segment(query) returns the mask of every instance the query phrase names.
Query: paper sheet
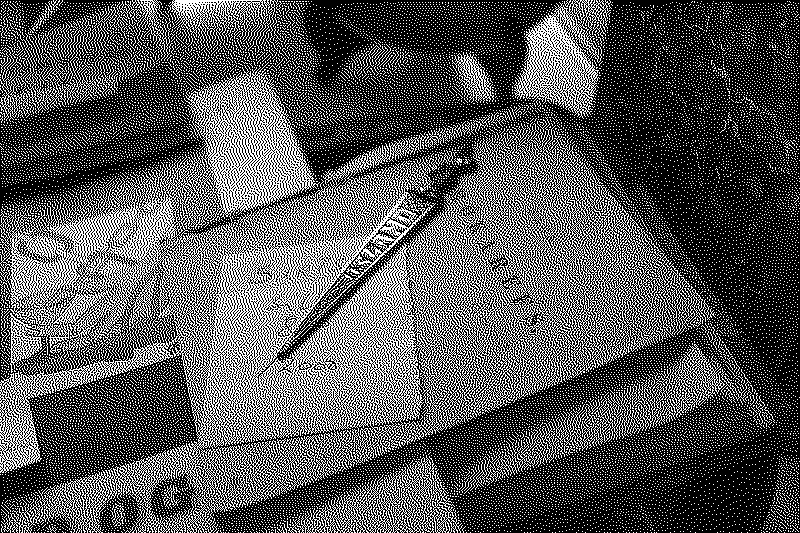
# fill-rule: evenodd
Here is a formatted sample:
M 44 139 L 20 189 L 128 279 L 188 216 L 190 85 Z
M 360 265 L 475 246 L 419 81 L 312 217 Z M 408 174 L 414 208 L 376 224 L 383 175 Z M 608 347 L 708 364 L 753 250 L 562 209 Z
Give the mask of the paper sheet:
M 175 235 L 171 200 L 164 199 L 46 230 L 19 233 L 12 238 L 11 291 L 11 380 L 19 380 L 29 397 L 38 396 L 123 372 L 169 356 L 168 345 L 175 337 L 171 313 L 168 307 L 169 296 L 161 288 L 162 265 L 165 255 L 164 240 Z
M 443 484 L 433 460 L 427 455 L 375 478 L 353 482 L 354 489 L 339 495 L 320 507 L 311 509 L 287 521 L 274 530 L 278 533 L 292 533 L 322 531 L 341 531 L 370 533 L 374 531 L 459 533 L 464 531 L 454 505 Z
M 333 241 L 225 256 L 221 269 L 212 352 L 209 357 L 206 395 L 197 437 L 206 448 L 260 440 L 271 440 L 418 419 L 421 398 L 411 303 L 406 270 L 405 248 L 399 250 L 328 320 L 327 324 L 310 336 L 287 362 L 274 362 L 275 354 L 309 307 L 338 273 L 341 266 L 361 244 L 361 239 Z

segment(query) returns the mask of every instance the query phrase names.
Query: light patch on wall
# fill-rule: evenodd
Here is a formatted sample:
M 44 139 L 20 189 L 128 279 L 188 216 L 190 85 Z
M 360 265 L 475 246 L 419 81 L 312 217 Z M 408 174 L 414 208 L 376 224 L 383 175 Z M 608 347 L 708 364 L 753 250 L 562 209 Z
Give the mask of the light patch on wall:
M 490 102 L 494 97 L 494 92 L 487 74 L 473 54 L 461 54 L 455 58 L 456 67 L 461 79 L 464 100 L 470 103 L 479 103 Z
M 302 191 L 314 186 L 315 181 L 304 155 L 299 146 L 271 82 L 263 72 L 252 72 L 210 86 L 189 95 L 188 99 L 200 134 L 205 140 L 209 162 L 214 174 L 223 207 L 227 212 L 247 210 Z
M 265 1 L 251 0 L 228 0 L 224 1 L 216 0 L 175 0 L 170 4 L 170 8 L 180 16 L 185 22 L 201 20 L 205 18 L 211 13 L 217 13 L 222 9 L 228 8 L 235 4 L 244 4 L 248 3 L 261 5 L 264 7 L 270 7 L 275 3 L 274 0 Z M 207 10 L 209 6 L 213 9 L 211 11 Z M 148 0 L 139 0 L 143 2 Z
M 589 60 L 555 17 L 551 16 L 527 32 L 528 58 L 514 88 L 514 97 L 527 99 L 539 98 L 555 103 L 582 117 L 588 116 L 592 110 L 597 81 L 598 73 Z

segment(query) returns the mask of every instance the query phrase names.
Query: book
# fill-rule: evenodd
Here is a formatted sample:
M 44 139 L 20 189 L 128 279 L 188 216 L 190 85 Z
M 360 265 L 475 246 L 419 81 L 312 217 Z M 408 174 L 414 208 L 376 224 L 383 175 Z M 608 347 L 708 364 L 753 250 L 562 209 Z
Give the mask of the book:
M 198 480 L 198 448 L 193 444 L 185 444 L 152 456 L 107 469 L 67 482 L 45 487 L 34 493 L 4 499 L 0 503 L 0 527 L 4 531 L 26 531 L 39 529 L 78 532 L 108 529 L 116 526 L 155 532 L 169 532 L 220 531 L 207 498 L 207 492 Z
M 452 501 L 440 477 L 438 468 L 424 445 L 412 445 L 316 484 L 282 496 L 273 501 L 266 502 L 257 508 L 220 514 L 220 523 L 231 524 L 241 520 L 254 521 L 280 532 L 331 530 L 346 531 L 373 531 L 377 528 L 383 531 L 414 532 L 425 531 L 459 532 L 464 531 Z
M 730 358 L 713 329 L 704 327 L 634 354 L 609 367 L 541 395 L 523 401 L 434 438 L 428 445 L 466 529 L 478 529 L 547 516 L 609 494 L 619 494 L 650 479 L 659 479 L 659 472 L 680 471 L 681 465 L 724 450 L 730 451 L 758 436 L 773 422 L 761 399 L 748 393 L 749 383 L 740 381 L 724 360 Z M 468 461 L 458 452 L 471 439 L 478 443 Z M 530 424 L 510 426 L 508 420 L 529 419 Z M 583 438 L 592 441 L 575 446 Z M 652 410 L 649 416 L 641 410 Z
M 171 357 L 176 333 L 171 311 L 161 285 L 166 242 L 175 237 L 172 207 L 168 198 L 69 224 L 19 232 L 10 239 L 11 256 L 9 301 L 6 306 L 10 329 L 10 352 L 3 351 L 0 381 L 6 398 L 0 424 L 9 429 L 7 442 L 2 453 L 4 473 L 40 460 L 29 400 L 121 373 Z
M 705 353 L 692 339 L 692 334 L 684 334 L 627 356 L 604 368 L 469 422 L 433 438 L 430 445 L 449 492 L 455 499 L 474 497 L 494 484 L 547 466 L 584 451 L 612 445 L 617 441 L 663 426 L 699 408 L 711 399 L 720 397 L 732 386 L 730 378 L 719 369 L 710 353 Z M 563 503 L 570 497 L 578 498 L 590 489 L 576 487 L 575 491 L 566 491 L 560 497 L 548 495 L 548 506 Z M 527 425 L 517 427 L 508 422 L 525 417 Z M 547 486 L 536 486 L 545 491 Z

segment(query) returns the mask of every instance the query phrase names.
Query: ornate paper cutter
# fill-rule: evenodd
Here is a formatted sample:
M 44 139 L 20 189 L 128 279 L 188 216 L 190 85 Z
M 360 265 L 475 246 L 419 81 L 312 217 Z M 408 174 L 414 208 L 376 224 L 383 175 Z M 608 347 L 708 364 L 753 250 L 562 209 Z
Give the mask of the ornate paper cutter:
M 399 245 L 443 207 L 446 193 L 458 183 L 461 175 L 474 170 L 476 166 L 472 151 L 472 146 L 468 144 L 458 151 L 452 160 L 444 163 L 431 172 L 429 186 L 416 190 L 410 189 L 405 192 L 377 226 L 331 284 L 303 318 L 295 331 L 279 351 L 277 356 L 279 360 L 285 359 L 345 301 L 349 298 L 362 283 L 397 249 Z

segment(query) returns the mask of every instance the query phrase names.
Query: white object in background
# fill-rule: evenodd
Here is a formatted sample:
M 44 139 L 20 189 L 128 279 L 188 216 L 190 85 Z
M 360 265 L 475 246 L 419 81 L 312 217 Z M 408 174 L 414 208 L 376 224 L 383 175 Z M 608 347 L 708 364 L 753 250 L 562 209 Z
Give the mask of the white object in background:
M 800 505 L 798 505 L 800 492 L 800 462 L 795 458 L 783 457 L 778 468 L 778 478 L 776 484 L 775 494 L 769 514 L 761 533 L 784 533 L 800 531 Z
M 209 86 L 190 94 L 188 98 L 199 132 L 206 142 L 210 166 L 214 173 L 222 205 L 226 212 L 245 211 L 309 189 L 316 183 L 304 155 L 299 146 L 271 82 L 263 72 L 256 71 Z
M 603 54 L 607 30 L 611 14 L 612 6 L 610 0 L 565 0 L 555 7 L 553 14 L 591 62 L 596 70 L 600 70 Z
M 40 457 L 36 434 L 29 402 L 24 392 L 19 390 L 19 383 L 15 380 L 7 379 L 0 382 L 0 473 L 5 473 L 39 461 Z
M 565 29 L 560 20 L 564 18 L 563 14 L 553 13 L 536 26 L 528 31 L 526 35 L 528 52 L 525 64 L 514 88 L 514 96 L 521 99 L 540 98 L 557 104 L 581 117 L 587 117 L 592 111 L 598 76 L 598 67 L 586 54 Z
M 420 416 L 421 393 L 404 247 L 399 250 L 292 355 L 287 361 L 274 361 L 277 351 L 294 331 L 305 310 L 311 307 L 362 241 L 361 238 L 317 243 L 225 256 L 220 277 L 212 351 L 210 355 L 203 412 L 198 421 L 198 440 L 205 448 L 277 439 L 413 420 Z

